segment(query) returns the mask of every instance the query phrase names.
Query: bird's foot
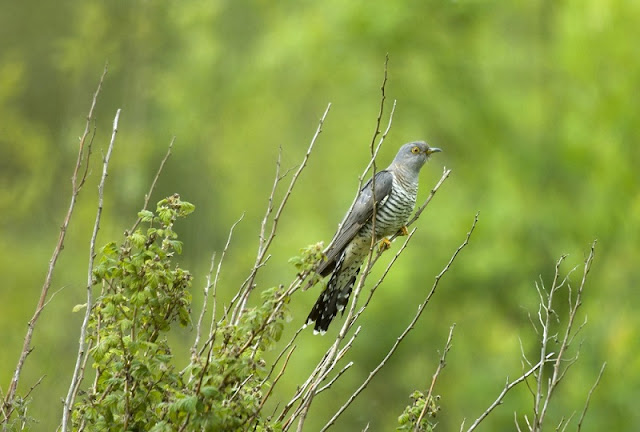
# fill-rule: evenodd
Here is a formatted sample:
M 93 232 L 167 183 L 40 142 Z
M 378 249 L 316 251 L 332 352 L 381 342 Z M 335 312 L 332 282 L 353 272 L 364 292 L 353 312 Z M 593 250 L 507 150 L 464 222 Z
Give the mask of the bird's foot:
M 385 236 L 380 242 L 379 247 L 379 251 L 382 252 L 387 250 L 390 249 L 391 245 L 391 241 L 387 238 Z
M 408 236 L 409 232 L 407 226 L 404 225 L 398 230 L 397 235 L 400 236 Z

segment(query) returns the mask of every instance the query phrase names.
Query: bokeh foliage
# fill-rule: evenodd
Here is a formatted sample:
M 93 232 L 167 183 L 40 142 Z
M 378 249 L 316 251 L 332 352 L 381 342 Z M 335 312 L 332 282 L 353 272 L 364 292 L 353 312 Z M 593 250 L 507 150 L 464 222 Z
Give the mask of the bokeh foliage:
M 604 359 L 610 365 L 594 397 L 584 430 L 632 430 L 640 427 L 633 384 L 640 380 L 638 313 L 640 197 L 638 175 L 640 130 L 637 97 L 640 63 L 635 41 L 640 40 L 640 3 L 610 0 L 507 2 L 496 1 L 318 2 L 213 1 L 209 2 L 69 2 L 3 2 L 0 29 L 0 269 L 5 278 L 0 292 L 2 341 L 0 353 L 0 385 L 6 387 L 19 352 L 26 322 L 31 316 L 68 199 L 70 173 L 90 98 L 106 60 L 110 70 L 98 107 L 96 157 L 106 145 L 115 109 L 123 108 L 118 139 L 111 165 L 100 245 L 119 238 L 131 223 L 172 135 L 177 135 L 174 153 L 158 185 L 156 199 L 179 191 L 199 208 L 182 228 L 184 248 L 179 264 L 192 270 L 195 287 L 203 286 L 211 251 L 223 249 L 229 226 L 243 213 L 221 277 L 221 301 L 230 298 L 251 267 L 279 146 L 283 146 L 283 167 L 297 163 L 328 101 L 334 103 L 317 148 L 283 219 L 273 256 L 259 283 L 270 287 L 294 278 L 295 269 L 286 261 L 304 246 L 330 237 L 353 196 L 377 114 L 384 56 L 390 54 L 388 97 L 398 101 L 393 126 L 379 161 L 384 166 L 402 142 L 422 138 L 444 149 L 422 173 L 422 197 L 439 176 L 443 164 L 454 171 L 421 220 L 419 233 L 363 317 L 364 328 L 354 348 L 355 365 L 337 385 L 345 394 L 365 377 L 395 338 L 431 280 L 464 235 L 477 209 L 482 214 L 476 235 L 460 264 L 447 277 L 409 342 L 340 421 L 339 430 L 362 429 L 369 420 L 376 431 L 393 428 L 418 381 L 426 386 L 450 323 L 457 322 L 457 333 L 440 384 L 440 429 L 455 430 L 463 418 L 478 415 L 501 387 L 506 373 L 514 377 L 519 371 L 519 336 L 526 350 L 534 350 L 534 338 L 526 313 L 536 308 L 535 279 L 548 279 L 556 257 L 566 252 L 572 265 L 580 263 L 592 239 L 599 239 L 599 249 L 584 299 L 589 320 L 581 357 L 556 409 L 564 414 L 579 409 Z M 42 315 L 22 381 L 25 389 L 46 373 L 29 410 L 40 421 L 33 430 L 52 430 L 58 423 L 77 344 L 80 315 L 70 312 L 74 304 L 83 303 L 88 244 L 95 213 L 95 173 L 82 193 L 52 289 L 60 291 Z M 300 352 L 300 368 L 276 389 L 286 400 L 329 343 L 305 333 Z M 525 389 L 511 397 L 492 419 L 492 430 L 512 429 L 512 411 L 529 402 Z M 311 430 L 343 403 L 341 399 L 320 395 L 309 416 Z M 315 290 L 290 304 L 294 320 L 302 321 L 316 297 Z M 189 329 L 172 337 L 188 346 Z M 199 287 L 193 293 L 196 304 L 201 301 Z

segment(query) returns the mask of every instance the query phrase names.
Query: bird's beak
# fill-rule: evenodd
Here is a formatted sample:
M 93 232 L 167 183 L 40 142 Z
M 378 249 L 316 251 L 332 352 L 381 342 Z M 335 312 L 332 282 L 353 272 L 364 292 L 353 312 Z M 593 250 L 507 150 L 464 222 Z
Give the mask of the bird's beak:
M 428 148 L 426 152 L 427 155 L 431 155 L 432 153 L 441 152 L 443 151 L 439 148 Z

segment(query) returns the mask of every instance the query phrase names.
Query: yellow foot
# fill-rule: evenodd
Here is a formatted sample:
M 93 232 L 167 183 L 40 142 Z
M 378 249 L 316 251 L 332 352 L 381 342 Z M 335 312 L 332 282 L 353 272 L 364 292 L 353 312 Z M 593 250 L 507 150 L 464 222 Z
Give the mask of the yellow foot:
M 379 251 L 381 252 L 385 251 L 391 247 L 391 242 L 388 238 L 384 237 L 380 242 L 379 247 Z
M 408 233 L 408 228 L 406 226 L 402 226 L 398 231 L 397 235 L 400 236 L 408 236 L 409 232 Z

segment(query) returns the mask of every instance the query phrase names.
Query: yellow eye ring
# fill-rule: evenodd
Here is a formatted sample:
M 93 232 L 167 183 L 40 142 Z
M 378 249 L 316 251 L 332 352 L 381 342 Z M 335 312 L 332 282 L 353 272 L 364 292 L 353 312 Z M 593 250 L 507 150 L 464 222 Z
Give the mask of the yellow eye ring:
M 411 153 L 418 154 L 420 151 L 419 147 L 416 146 L 411 149 Z

